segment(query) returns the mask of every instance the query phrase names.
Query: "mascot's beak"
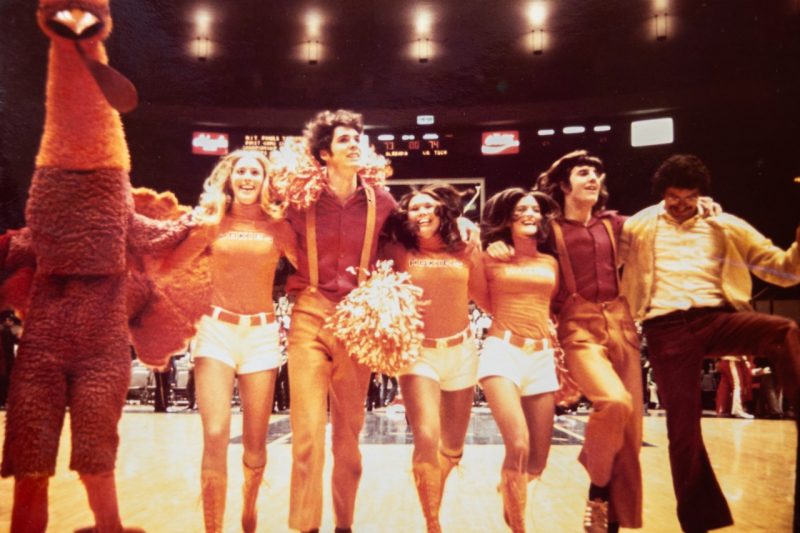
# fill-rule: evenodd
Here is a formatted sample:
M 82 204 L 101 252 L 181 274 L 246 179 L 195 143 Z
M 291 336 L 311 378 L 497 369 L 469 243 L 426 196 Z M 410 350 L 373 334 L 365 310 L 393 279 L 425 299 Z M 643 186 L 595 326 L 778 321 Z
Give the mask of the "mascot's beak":
M 48 26 L 55 32 L 64 37 L 77 40 L 90 37 L 102 30 L 103 24 L 100 19 L 91 12 L 76 8 L 58 11 L 54 15 L 48 22 Z

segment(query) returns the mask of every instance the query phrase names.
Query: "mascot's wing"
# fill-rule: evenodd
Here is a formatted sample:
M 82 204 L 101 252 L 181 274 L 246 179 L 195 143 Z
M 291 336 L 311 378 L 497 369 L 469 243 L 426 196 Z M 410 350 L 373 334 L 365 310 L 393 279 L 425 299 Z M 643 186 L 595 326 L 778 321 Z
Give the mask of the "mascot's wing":
M 157 193 L 148 189 L 133 189 L 134 203 L 137 215 L 132 229 L 141 234 L 133 239 L 138 245 L 129 247 L 128 304 L 131 336 L 139 358 L 145 364 L 156 367 L 165 366 L 170 356 L 184 349 L 188 340 L 196 334 L 194 325 L 210 304 L 210 271 L 206 252 L 209 236 L 207 227 L 195 227 L 185 239 L 177 239 L 168 232 L 161 231 L 165 226 L 182 224 L 190 215 L 190 208 L 180 205 L 172 192 Z
M 0 236 L 0 309 L 11 307 L 21 316 L 25 315 L 28 306 L 32 282 L 36 265 L 36 259 L 31 244 L 29 229 L 24 228 L 20 230 L 10 230 Z

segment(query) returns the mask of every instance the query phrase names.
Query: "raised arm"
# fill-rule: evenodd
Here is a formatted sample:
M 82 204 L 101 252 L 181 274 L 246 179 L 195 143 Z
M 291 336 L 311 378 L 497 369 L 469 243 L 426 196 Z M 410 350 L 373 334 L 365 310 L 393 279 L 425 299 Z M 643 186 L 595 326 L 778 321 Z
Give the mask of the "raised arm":
M 187 213 L 175 220 L 164 221 L 152 219 L 134 212 L 128 234 L 128 247 L 130 252 L 141 254 L 153 254 L 173 249 L 187 237 L 191 228 L 197 225 L 192 213 Z
M 733 239 L 733 245 L 737 246 L 752 273 L 763 280 L 776 285 L 784 287 L 792 286 L 800 283 L 800 226 L 796 231 L 796 240 L 787 250 L 783 250 L 745 221 L 729 215 L 732 221 L 728 227 Z

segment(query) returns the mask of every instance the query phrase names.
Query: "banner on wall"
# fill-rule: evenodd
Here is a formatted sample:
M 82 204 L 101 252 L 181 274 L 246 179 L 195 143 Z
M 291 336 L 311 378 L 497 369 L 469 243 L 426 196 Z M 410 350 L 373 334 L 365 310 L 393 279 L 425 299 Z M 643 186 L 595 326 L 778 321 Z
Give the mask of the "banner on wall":
M 203 132 L 195 131 L 192 135 L 192 154 L 217 156 L 226 155 L 229 151 L 229 137 L 227 133 L 213 132 Z
M 481 153 L 484 155 L 504 155 L 519 154 L 520 142 L 519 131 L 510 130 L 508 131 L 499 131 L 483 132 L 482 136 Z

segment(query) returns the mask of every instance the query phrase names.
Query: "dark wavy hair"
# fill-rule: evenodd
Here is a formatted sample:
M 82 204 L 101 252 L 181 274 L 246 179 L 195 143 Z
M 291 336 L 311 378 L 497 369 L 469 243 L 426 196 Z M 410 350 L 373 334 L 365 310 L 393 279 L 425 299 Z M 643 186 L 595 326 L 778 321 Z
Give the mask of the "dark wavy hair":
M 462 215 L 462 194 L 449 184 L 429 184 L 419 189 L 413 189 L 401 198 L 396 209 L 390 218 L 389 227 L 389 234 L 390 238 L 399 242 L 407 249 L 419 250 L 418 236 L 416 229 L 408 220 L 408 207 L 412 198 L 422 194 L 429 195 L 437 201 L 438 205 L 435 211 L 440 220 L 440 225 L 437 233 L 444 243 L 446 252 L 455 252 L 463 250 L 466 245 L 461 238 L 457 223 L 457 219 Z
M 307 141 L 312 154 L 320 164 L 325 164 L 320 155 L 322 150 L 330 150 L 334 131 L 338 126 L 347 127 L 355 129 L 359 134 L 363 132 L 363 115 L 349 110 L 340 109 L 336 111 L 325 110 L 320 112 L 310 121 L 306 125 L 303 134 Z
M 578 166 L 592 166 L 601 174 L 605 172 L 602 160 L 585 150 L 577 150 L 564 155 L 553 163 L 548 170 L 539 175 L 534 188 L 550 196 L 558 205 L 563 212 L 564 206 L 564 192 L 561 187 L 562 183 L 568 190 L 570 187 L 570 176 L 572 169 Z M 592 209 L 593 212 L 601 211 L 605 208 L 609 195 L 605 183 L 602 183 L 598 201 Z
M 652 179 L 652 189 L 655 196 L 662 197 L 667 188 L 672 187 L 683 189 L 698 189 L 701 195 L 708 195 L 711 191 L 711 180 L 710 171 L 699 157 L 689 154 L 675 154 L 665 160 L 656 171 Z
M 551 221 L 559 216 L 561 211 L 553 199 L 545 193 L 538 191 L 525 190 L 521 188 L 513 187 L 502 191 L 492 196 L 484 206 L 481 228 L 481 237 L 484 248 L 496 241 L 501 241 L 513 246 L 511 227 L 513 220 L 514 210 L 520 200 L 527 196 L 533 197 L 539 206 L 543 217 L 539 229 L 536 234 L 537 245 L 545 242 L 549 234 Z

